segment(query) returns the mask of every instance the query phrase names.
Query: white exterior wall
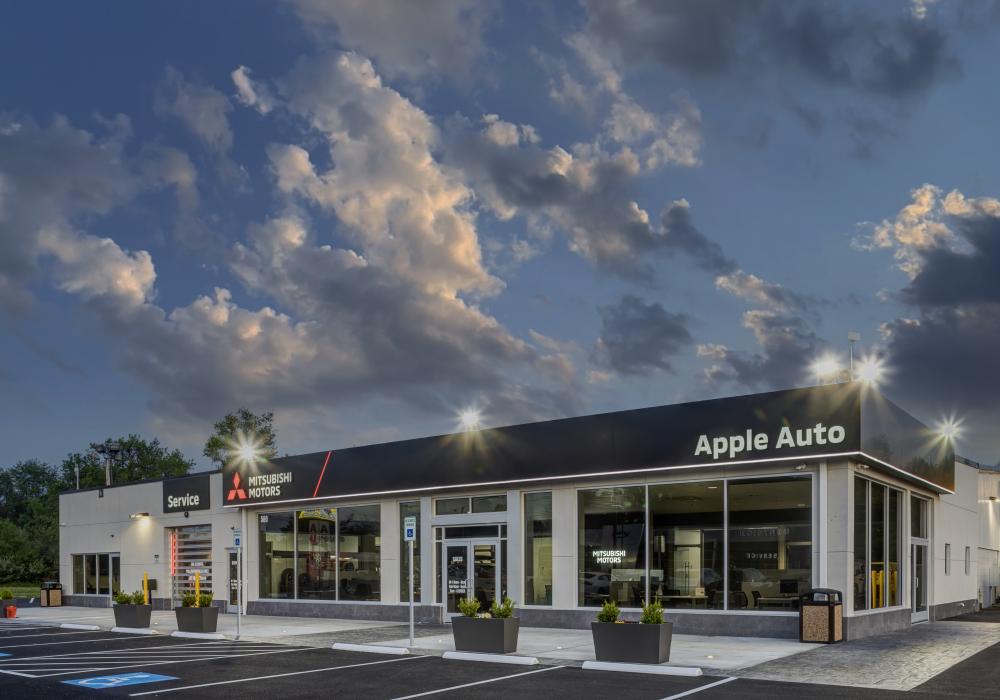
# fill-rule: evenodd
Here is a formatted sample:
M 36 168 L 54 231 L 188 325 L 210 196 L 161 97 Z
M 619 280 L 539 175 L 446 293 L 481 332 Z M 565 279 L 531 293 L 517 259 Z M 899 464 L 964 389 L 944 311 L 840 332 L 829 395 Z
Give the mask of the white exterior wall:
M 164 528 L 208 524 L 212 525 L 212 575 L 215 599 L 226 599 L 228 589 L 228 556 L 224 548 L 232 544 L 231 527 L 238 526 L 238 513 L 223 510 L 219 503 L 221 491 L 221 473 L 210 474 L 212 509 L 189 511 L 189 518 L 182 513 L 164 514 L 162 508 L 162 482 L 159 481 L 61 494 L 59 499 L 60 519 L 60 579 L 65 594 L 82 594 L 73 589 L 72 555 L 77 554 L 104 553 L 119 553 L 121 566 L 121 590 L 130 592 L 141 589 L 144 572 L 157 581 L 157 590 L 150 595 L 158 599 L 170 596 L 169 556 Z M 150 517 L 131 519 L 131 514 L 148 511 Z
M 978 553 L 979 575 L 979 590 L 980 602 L 985 606 L 992 605 L 1000 594 L 1000 472 L 981 470 L 979 474 L 979 549 Z
M 978 587 L 979 506 L 978 502 L 979 484 L 978 470 L 961 463 L 955 463 L 955 493 L 942 495 L 932 501 L 932 533 L 933 571 L 930 604 L 935 605 L 976 599 Z M 945 544 L 951 544 L 950 573 L 945 575 Z M 970 547 L 970 573 L 965 572 L 965 547 Z

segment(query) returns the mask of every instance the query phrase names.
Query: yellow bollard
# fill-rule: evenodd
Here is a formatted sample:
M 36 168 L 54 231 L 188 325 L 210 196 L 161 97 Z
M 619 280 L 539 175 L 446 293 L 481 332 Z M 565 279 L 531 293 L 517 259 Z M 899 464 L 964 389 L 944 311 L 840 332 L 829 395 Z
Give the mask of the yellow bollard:
M 143 579 L 143 586 L 144 604 L 147 605 L 149 604 L 149 589 L 148 572 L 144 572 Z
M 195 607 L 200 607 L 200 572 L 196 571 L 195 574 Z

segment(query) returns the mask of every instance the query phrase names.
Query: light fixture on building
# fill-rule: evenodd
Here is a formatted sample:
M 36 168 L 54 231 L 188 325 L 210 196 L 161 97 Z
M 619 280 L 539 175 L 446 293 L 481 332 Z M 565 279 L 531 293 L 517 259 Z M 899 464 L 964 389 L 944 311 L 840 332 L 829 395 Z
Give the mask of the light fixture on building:
M 854 378 L 868 385 L 876 386 L 885 379 L 886 369 L 884 361 L 880 358 L 876 356 L 869 356 L 860 359 L 855 366 Z
M 480 409 L 474 406 L 470 406 L 459 411 L 458 416 L 458 424 L 461 431 L 466 432 L 479 430 L 481 426 L 482 416 Z
M 816 380 L 820 384 L 829 384 L 836 383 L 842 380 L 842 376 L 845 371 L 838 357 L 832 353 L 828 353 L 816 359 L 810 366 L 810 370 Z
M 131 519 L 137 519 L 149 517 L 149 512 L 138 512 L 136 513 L 132 513 L 130 516 Z
M 960 436 L 962 431 L 961 427 L 963 421 L 953 416 L 940 421 L 936 426 L 938 434 L 946 441 L 951 442 L 957 440 Z

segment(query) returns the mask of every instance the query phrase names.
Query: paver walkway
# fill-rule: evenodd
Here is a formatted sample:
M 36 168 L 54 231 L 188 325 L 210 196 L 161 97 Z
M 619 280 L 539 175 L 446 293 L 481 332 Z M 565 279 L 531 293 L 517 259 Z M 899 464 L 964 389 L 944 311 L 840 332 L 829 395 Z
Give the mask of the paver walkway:
M 746 678 L 904 690 L 909 690 L 925 682 L 954 665 L 991 646 L 1000 642 L 1000 625 L 957 621 L 941 621 L 915 625 L 906 630 L 864 639 L 822 646 L 797 655 L 793 659 L 773 661 L 730 673 Z

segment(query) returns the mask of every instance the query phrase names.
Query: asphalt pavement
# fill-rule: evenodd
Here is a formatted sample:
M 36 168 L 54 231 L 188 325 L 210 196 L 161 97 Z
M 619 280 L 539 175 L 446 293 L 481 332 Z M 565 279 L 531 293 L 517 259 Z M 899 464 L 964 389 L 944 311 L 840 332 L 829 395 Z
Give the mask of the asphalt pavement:
M 181 639 L 163 635 L 141 636 L 4 622 L 0 626 L 0 698 L 158 697 L 179 698 L 370 698 L 374 700 L 421 698 L 542 698 L 548 700 L 592 698 L 634 698 L 638 700 L 696 699 L 776 698 L 849 699 L 996 697 L 1000 681 L 1000 645 L 987 649 L 910 692 L 708 676 L 684 677 L 584 670 L 574 666 L 542 665 L 528 666 L 449 660 L 434 656 L 395 656 L 251 641 Z

